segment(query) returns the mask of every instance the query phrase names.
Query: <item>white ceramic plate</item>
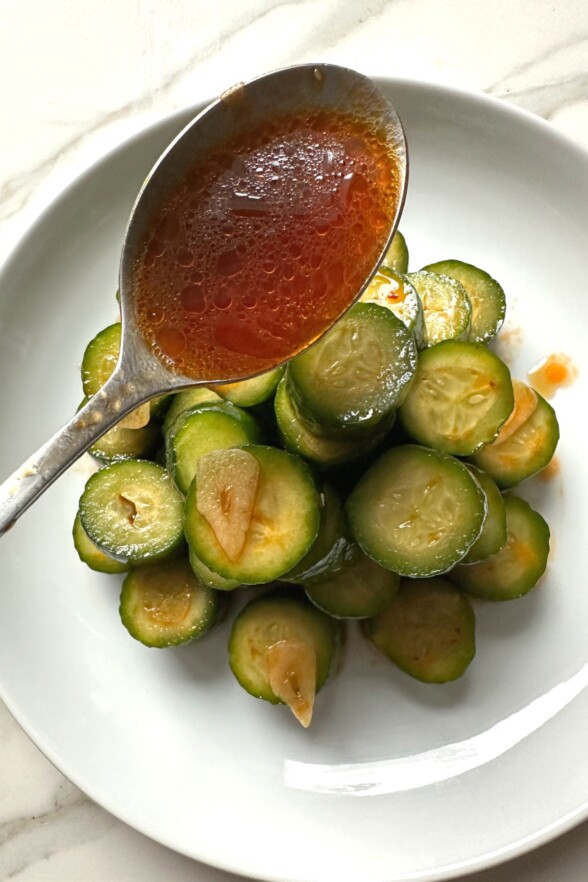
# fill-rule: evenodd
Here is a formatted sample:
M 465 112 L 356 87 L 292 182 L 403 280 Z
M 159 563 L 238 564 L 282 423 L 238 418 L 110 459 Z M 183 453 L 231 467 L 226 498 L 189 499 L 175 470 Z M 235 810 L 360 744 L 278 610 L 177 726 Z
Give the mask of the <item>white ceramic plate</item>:
M 56 765 L 94 800 L 140 831 L 181 852 L 220 867 L 263 879 L 323 882 L 384 882 L 446 878 L 511 857 L 559 833 L 588 814 L 588 767 L 585 744 L 588 727 L 587 455 L 586 401 L 587 353 L 588 155 L 535 118 L 496 101 L 420 84 L 390 81 L 384 84 L 404 119 L 410 147 L 411 177 L 403 222 L 414 268 L 445 257 L 458 257 L 485 267 L 501 281 L 509 298 L 508 347 L 514 373 L 521 378 L 537 359 L 555 350 L 570 354 L 580 371 L 575 387 L 560 392 L 555 400 L 563 435 L 558 454 L 560 473 L 551 482 L 531 481 L 523 490 L 553 526 L 554 548 L 548 576 L 534 594 L 506 605 L 478 605 L 478 655 L 463 680 L 440 688 L 417 684 L 351 638 L 343 672 L 322 692 L 311 728 L 304 732 L 285 711 L 251 699 L 233 680 L 226 665 L 227 626 L 195 645 L 159 653 L 133 642 L 118 622 L 118 579 L 91 573 L 79 563 L 69 538 L 77 502 L 90 466 L 83 460 L 58 482 L 0 543 L 0 693 L 25 730 Z M 78 368 L 84 345 L 97 330 L 115 318 L 118 256 L 126 219 L 136 192 L 151 163 L 188 118 L 185 113 L 165 121 L 116 150 L 74 183 L 37 223 L 6 267 L 0 283 L 1 465 L 6 475 L 71 415 L 81 396 Z

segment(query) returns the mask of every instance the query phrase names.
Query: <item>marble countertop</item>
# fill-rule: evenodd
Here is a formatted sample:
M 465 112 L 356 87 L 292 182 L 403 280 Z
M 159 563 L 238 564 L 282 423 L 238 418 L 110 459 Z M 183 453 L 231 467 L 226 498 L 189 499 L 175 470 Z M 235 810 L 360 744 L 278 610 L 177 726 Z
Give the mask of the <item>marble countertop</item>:
M 256 0 L 246 4 L 231 0 L 104 0 L 94 3 L 71 0 L 24 0 L 3 5 L 0 35 L 0 102 L 3 133 L 0 167 L 0 263 L 30 224 L 61 188 L 113 146 L 161 116 L 264 71 L 296 62 L 324 60 L 345 64 L 365 72 L 431 80 L 491 94 L 532 111 L 588 148 L 588 10 L 584 0 L 416 0 Z M 146 839 L 92 803 L 49 763 L 0 704 L 0 880 L 104 880 L 165 880 L 200 882 L 237 882 L 237 877 L 198 864 Z M 506 865 L 466 877 L 471 882 L 548 882 L 576 882 L 588 875 L 588 824 L 584 824 L 557 840 Z

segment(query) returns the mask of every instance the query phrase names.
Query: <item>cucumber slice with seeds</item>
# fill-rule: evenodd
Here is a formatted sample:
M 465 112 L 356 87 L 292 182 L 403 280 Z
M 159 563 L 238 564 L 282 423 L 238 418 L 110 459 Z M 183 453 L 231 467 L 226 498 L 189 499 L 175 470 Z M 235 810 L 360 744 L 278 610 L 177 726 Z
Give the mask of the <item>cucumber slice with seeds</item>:
M 282 450 L 268 447 L 250 445 L 245 447 L 214 451 L 201 458 L 185 504 L 185 532 L 189 543 L 198 557 L 211 569 L 228 579 L 234 579 L 245 584 L 257 584 L 272 581 L 292 569 L 310 549 L 318 534 L 320 523 L 320 499 L 311 473 L 302 460 Z
M 232 672 L 241 686 L 252 695 L 274 704 L 286 703 L 304 727 L 309 725 L 312 714 L 315 696 L 325 683 L 334 665 L 340 643 L 340 626 L 332 619 L 311 605 L 305 597 L 275 594 L 259 598 L 249 603 L 235 619 L 229 641 L 229 659 Z
M 539 472 L 550 462 L 555 452 L 559 438 L 559 426 L 554 410 L 545 399 L 537 394 L 537 405 L 531 415 L 511 434 L 502 442 L 498 437 L 495 442 L 484 446 L 471 457 L 471 461 L 490 475 L 501 489 L 507 489 L 518 484 Z
M 540 514 L 532 509 L 527 502 L 515 496 L 507 495 L 504 499 L 508 537 L 504 548 L 488 560 L 469 566 L 457 566 L 449 576 L 460 588 L 477 597 L 497 601 L 515 599 L 526 594 L 536 585 L 546 569 L 549 553 L 550 533 L 548 525 Z
M 486 515 L 486 496 L 465 466 L 457 460 L 440 452 L 412 445 L 393 448 L 382 455 L 360 480 L 347 501 L 347 514 L 353 536 L 366 554 L 381 565 L 402 575 L 418 578 L 444 573 L 464 557 L 480 534 Z
M 380 614 L 366 623 L 365 634 L 372 644 L 407 674 L 425 683 L 440 684 L 455 680 L 462 676 L 475 656 L 475 617 L 470 602 L 446 578 L 436 578 L 423 580 L 402 580 L 397 595 Z
M 482 344 L 453 341 L 445 341 L 422 352 L 414 382 L 400 411 L 402 425 L 412 438 L 423 444 L 453 455 L 468 455 L 494 439 L 513 410 L 514 402 L 513 388 L 509 370 L 499 358 Z
M 345 428 L 361 431 L 372 430 L 403 401 L 416 370 L 417 352 L 413 334 L 389 310 L 372 303 L 360 303 L 351 308 L 317 344 L 290 361 L 287 372 L 290 392 L 302 416 L 322 434 Z
M 469 336 L 472 311 L 471 305 L 465 289 L 459 281 L 449 276 L 422 270 L 408 274 L 408 279 L 417 291 L 422 304 L 424 315 L 426 345 L 431 346 L 445 340 L 467 340 Z
M 423 307 L 418 294 L 406 275 L 395 272 L 385 267 L 381 267 L 371 280 L 367 288 L 360 298 L 360 302 L 373 302 L 388 309 L 414 333 L 417 346 L 422 349 L 425 345 L 425 332 Z
M 241 407 L 251 407 L 263 403 L 273 396 L 284 372 L 285 367 L 281 366 L 248 379 L 233 383 L 216 385 L 215 390 L 221 397 Z
M 461 562 L 463 564 L 473 564 L 487 559 L 498 553 L 505 546 L 507 539 L 506 514 L 503 498 L 495 482 L 483 471 L 470 464 L 466 464 L 485 494 L 487 503 L 487 515 L 481 533 Z
M 92 541 L 100 548 L 117 559 L 128 560 L 135 566 L 163 560 L 175 555 L 184 543 L 182 523 L 182 499 L 166 471 L 155 463 L 144 461 L 123 461 L 107 466 L 90 477 L 80 500 L 80 515 L 82 526 Z
M 382 266 L 389 268 L 398 273 L 406 273 L 408 269 L 409 253 L 405 238 L 401 232 L 397 230 L 393 237 L 390 245 L 382 261 Z
M 186 559 L 180 559 L 133 570 L 124 580 L 120 600 L 120 611 L 121 621 L 131 636 L 148 647 L 163 648 L 179 645 L 199 638 L 215 624 L 219 611 L 221 597 L 198 581 Z
M 176 420 L 166 439 L 166 465 L 181 493 L 186 494 L 196 472 L 197 464 L 202 456 L 214 450 L 240 446 L 250 443 L 258 443 L 261 439 L 261 432 L 255 419 L 244 410 L 228 402 L 206 402 L 183 412 Z
M 444 260 L 424 266 L 424 270 L 443 274 L 459 281 L 465 289 L 471 304 L 472 309 L 471 326 L 468 339 L 474 342 L 486 343 L 495 337 L 503 323 L 506 311 L 506 301 L 504 291 L 497 281 L 486 272 L 470 264 L 457 260 Z
M 361 555 L 354 563 L 337 572 L 330 578 L 317 584 L 305 584 L 306 595 L 315 606 L 335 618 L 365 619 L 375 616 L 387 606 L 396 594 L 400 581 L 400 576 L 388 569 L 383 568 L 365 555 Z
M 81 561 L 94 571 L 109 574 L 119 574 L 127 572 L 130 568 L 129 563 L 116 560 L 103 552 L 88 536 L 83 527 L 78 513 L 74 521 L 73 532 L 73 539 L 75 548 Z

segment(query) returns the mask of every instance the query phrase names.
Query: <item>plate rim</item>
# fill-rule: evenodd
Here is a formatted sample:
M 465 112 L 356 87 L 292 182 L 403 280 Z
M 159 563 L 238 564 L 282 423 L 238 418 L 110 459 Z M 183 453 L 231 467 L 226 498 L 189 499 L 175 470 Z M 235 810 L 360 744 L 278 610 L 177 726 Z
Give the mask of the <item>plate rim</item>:
M 71 191 L 91 178 L 119 153 L 130 149 L 161 129 L 191 118 L 214 99 L 205 95 L 191 104 L 173 111 L 145 124 L 90 159 L 84 167 L 62 183 L 58 191 L 31 213 L 27 220 L 26 228 L 0 264 L 0 286 L 15 264 L 20 262 L 22 253 L 58 204 L 67 198 Z M 218 859 L 213 862 L 178 846 L 165 835 L 149 829 L 149 825 L 139 825 L 111 805 L 106 797 L 94 795 L 92 787 L 85 784 L 51 746 L 45 743 L 43 734 L 27 720 L 25 710 L 18 707 L 17 698 L 7 693 L 0 671 L 0 699 L 24 733 L 49 762 L 90 800 L 129 827 L 175 853 L 228 873 L 265 882 L 298 882 L 294 877 L 276 876 L 258 872 L 252 875 L 230 862 Z M 465 860 L 446 864 L 433 870 L 416 871 L 388 877 L 385 882 L 441 882 L 495 867 L 520 857 L 556 839 L 588 819 L 588 793 L 584 802 L 575 809 L 540 829 L 514 842 Z M 389 77 L 367 72 L 367 76 L 392 91 L 397 87 L 427 94 L 468 101 L 477 107 L 485 105 L 504 115 L 539 130 L 543 138 L 550 139 L 554 144 L 576 154 L 579 160 L 588 163 L 588 148 L 538 115 L 507 100 L 478 90 L 431 81 L 406 77 Z

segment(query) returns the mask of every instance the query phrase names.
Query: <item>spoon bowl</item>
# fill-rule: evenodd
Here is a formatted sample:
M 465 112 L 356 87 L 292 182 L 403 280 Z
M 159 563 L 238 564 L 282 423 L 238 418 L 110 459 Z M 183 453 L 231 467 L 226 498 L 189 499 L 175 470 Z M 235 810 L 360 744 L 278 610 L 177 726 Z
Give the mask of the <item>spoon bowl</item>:
M 403 128 L 394 109 L 373 81 L 349 69 L 324 64 L 296 66 L 269 74 L 228 90 L 187 125 L 163 153 L 144 182 L 131 213 L 123 245 L 120 267 L 122 334 L 119 361 L 110 379 L 76 416 L 0 486 L 0 534 L 4 533 L 63 471 L 126 414 L 154 396 L 202 384 L 236 382 L 279 365 L 319 339 L 359 296 L 375 271 L 396 229 L 404 202 L 407 180 L 407 154 Z M 376 134 L 384 148 L 396 179 L 396 199 L 379 234 L 376 251 L 341 302 L 333 303 L 325 315 L 319 315 L 313 304 L 299 302 L 300 314 L 289 315 L 290 326 L 298 330 L 298 336 L 282 340 L 276 352 L 264 360 L 239 353 L 195 369 L 184 364 L 155 342 L 140 310 L 141 271 L 147 240 L 168 204 L 191 173 L 220 151 L 228 155 L 241 138 L 260 131 L 278 116 L 294 120 L 328 112 L 343 114 Z M 315 322 L 306 329 L 309 313 Z

